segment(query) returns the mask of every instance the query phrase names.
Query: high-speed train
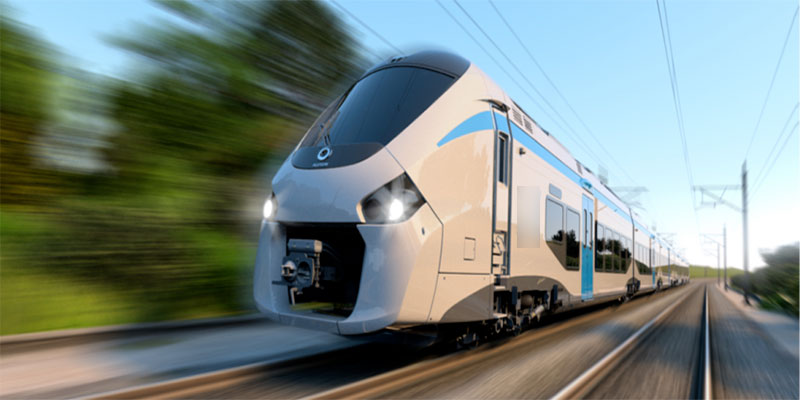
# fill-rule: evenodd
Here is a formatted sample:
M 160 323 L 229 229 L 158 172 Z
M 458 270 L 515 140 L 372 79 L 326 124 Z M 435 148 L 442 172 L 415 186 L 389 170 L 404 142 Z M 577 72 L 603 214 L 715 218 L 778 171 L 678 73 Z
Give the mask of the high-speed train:
M 272 180 L 273 193 L 265 202 L 254 277 L 254 295 L 259 311 L 282 323 L 345 335 L 356 335 L 387 330 L 453 326 L 500 331 L 516 329 L 537 316 L 604 301 L 615 300 L 678 284 L 689 279 L 677 267 L 686 265 L 682 258 L 586 167 L 571 156 L 567 149 L 523 111 L 491 78 L 469 61 L 451 53 L 428 51 L 391 59 L 370 69 L 320 115 Z

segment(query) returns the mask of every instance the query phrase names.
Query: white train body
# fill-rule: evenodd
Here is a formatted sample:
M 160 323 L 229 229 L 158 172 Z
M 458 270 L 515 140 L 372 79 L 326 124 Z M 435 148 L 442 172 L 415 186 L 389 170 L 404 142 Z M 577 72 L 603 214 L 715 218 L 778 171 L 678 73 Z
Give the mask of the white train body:
M 328 108 L 277 172 L 272 184 L 274 196 L 266 204 L 255 270 L 254 297 L 261 312 L 286 324 L 350 335 L 417 326 L 507 320 L 511 325 L 519 318 L 617 298 L 670 283 L 668 272 L 655 267 L 670 264 L 670 249 L 631 215 L 629 208 L 514 103 L 503 90 L 476 66 L 457 56 L 435 52 L 423 52 L 382 64 L 367 72 L 351 90 Z

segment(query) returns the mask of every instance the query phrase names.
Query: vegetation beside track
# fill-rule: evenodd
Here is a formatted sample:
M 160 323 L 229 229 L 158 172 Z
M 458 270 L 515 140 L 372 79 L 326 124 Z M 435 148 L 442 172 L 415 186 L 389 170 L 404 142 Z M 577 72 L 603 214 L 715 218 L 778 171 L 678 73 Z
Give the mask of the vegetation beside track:
M 108 42 L 136 56 L 135 64 L 120 70 L 114 78 L 74 68 L 70 59 L 14 19 L 11 7 L 0 4 L 0 64 L 0 236 L 0 334 L 124 323 L 214 316 L 252 310 L 252 272 L 263 204 L 272 173 L 320 111 L 365 68 L 357 37 L 327 4 L 313 1 L 194 3 L 178 0 L 156 2 L 172 17 L 132 29 L 124 36 L 107 38 Z
M 717 269 L 709 266 L 690 265 L 690 278 L 717 278 Z M 744 273 L 743 270 L 737 268 L 727 267 L 727 275 L 729 279 L 734 276 L 740 275 Z M 724 276 L 724 268 L 720 272 L 720 276 Z
M 785 312 L 798 317 L 798 296 L 800 277 L 800 243 L 795 243 L 781 246 L 771 251 L 762 251 L 761 255 L 767 265 L 757 269 L 750 274 L 749 287 L 751 292 L 759 296 L 761 307 L 766 309 Z M 745 285 L 744 276 L 737 276 L 732 279 L 732 286 L 742 290 Z

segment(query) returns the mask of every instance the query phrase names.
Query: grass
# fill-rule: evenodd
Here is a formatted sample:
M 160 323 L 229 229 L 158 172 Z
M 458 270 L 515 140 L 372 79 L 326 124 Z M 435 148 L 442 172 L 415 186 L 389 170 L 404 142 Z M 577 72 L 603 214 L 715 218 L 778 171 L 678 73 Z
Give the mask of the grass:
M 690 268 L 690 278 L 705 278 L 703 277 L 713 278 L 717 277 L 717 269 L 707 266 L 703 266 L 691 265 Z M 729 279 L 735 276 L 743 274 L 743 271 L 740 269 L 729 267 L 727 269 L 727 275 Z M 724 268 L 720 270 L 720 276 L 724 278 Z
M 0 335 L 164 320 L 201 318 L 235 314 L 248 310 L 247 304 L 251 303 L 252 262 L 254 251 L 227 235 L 207 229 L 198 229 L 185 234 L 191 237 L 180 243 L 190 243 L 197 252 L 195 260 L 215 267 L 203 269 L 197 268 L 176 278 L 172 276 L 172 281 L 189 279 L 198 284 L 166 292 L 173 284 L 150 287 L 112 280 L 93 270 L 103 265 L 78 265 L 68 259 L 43 257 L 58 251 L 59 240 L 63 240 L 70 232 L 65 226 L 41 216 L 3 210 L 0 214 L 0 319 Z M 165 279 L 170 278 L 169 274 L 183 272 L 164 267 Z M 75 273 L 74 268 L 84 268 L 85 273 Z
M 0 291 L 0 334 L 8 334 L 124 323 L 130 321 L 130 314 L 136 310 L 135 303 L 121 296 L 110 289 L 89 281 L 83 281 L 30 267 L 24 246 L 38 237 L 43 237 L 60 228 L 36 218 L 27 218 L 11 213 L 3 213 L 0 217 Z

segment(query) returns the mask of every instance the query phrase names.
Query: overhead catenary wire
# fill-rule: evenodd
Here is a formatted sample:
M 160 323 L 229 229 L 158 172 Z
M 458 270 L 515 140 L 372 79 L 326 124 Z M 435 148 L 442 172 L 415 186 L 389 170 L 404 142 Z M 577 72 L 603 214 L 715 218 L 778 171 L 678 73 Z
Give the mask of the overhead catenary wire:
M 792 120 L 792 118 L 800 106 L 800 102 L 797 102 L 789 114 L 774 144 L 765 160 L 764 164 L 755 179 L 753 179 L 753 187 L 758 184 L 759 180 L 763 175 L 770 160 L 772 160 L 772 156 L 774 152 L 778 147 L 779 142 L 780 143 L 783 136 L 787 131 L 786 130 Z M 788 132 L 791 134 L 791 131 Z
M 660 1 L 656 0 L 657 9 L 665 57 L 668 70 L 679 135 L 681 140 L 681 148 L 683 155 L 683 159 L 688 179 L 688 189 L 690 194 L 696 227 L 698 231 L 697 241 L 700 241 L 699 230 L 699 218 L 696 203 L 696 197 L 694 189 L 694 180 L 689 156 L 687 140 L 686 139 L 685 126 L 680 98 L 680 94 L 676 70 L 667 10 L 665 0 L 663 6 L 663 19 L 662 16 L 662 7 Z
M 484 36 L 512 67 L 534 91 L 561 121 L 568 129 L 571 133 L 577 137 L 579 136 L 576 131 L 575 131 L 558 111 L 549 101 L 527 77 L 522 71 L 482 27 L 457 0 L 452 0 L 456 5 Z M 575 140 L 589 155 L 599 163 L 602 163 L 600 158 L 586 144 L 579 140 Z
M 403 53 L 400 49 L 388 40 L 381 35 L 367 24 L 356 16 L 335 0 L 330 0 L 334 5 L 349 16 L 369 31 L 388 46 L 392 48 L 399 56 Z
M 503 65 L 495 60 L 495 58 L 470 32 L 441 2 L 440 0 L 436 0 L 436 2 L 442 9 L 456 24 L 501 70 L 526 96 L 534 104 L 542 111 L 542 114 L 549 118 L 555 125 L 563 131 L 565 129 L 558 122 L 558 120 L 554 119 L 544 108 L 514 77 Z M 590 154 L 596 162 L 600 162 L 601 161 L 591 154 Z M 576 140 L 576 143 L 583 145 L 581 142 Z
M 599 148 L 605 152 L 611 160 L 620 170 L 634 185 L 639 186 L 636 182 L 627 172 L 606 148 L 577 112 L 560 90 L 541 65 L 525 43 L 520 37 L 512 26 L 506 19 L 492 0 L 488 0 L 489 3 L 500 18 L 526 53 L 545 79 L 553 88 L 556 93 L 596 143 L 598 144 Z
M 526 95 L 538 108 L 543 109 L 540 103 L 533 98 L 528 92 L 524 90 L 522 86 L 504 66 L 501 63 L 497 62 L 491 54 L 461 23 L 441 2 L 440 0 L 436 0 L 436 2 L 442 9 L 459 27 L 493 62 L 511 79 L 513 83 L 523 91 Z M 554 119 L 550 115 L 543 111 L 545 115 L 552 120 Z
M 667 15 L 666 4 L 664 4 L 663 18 L 659 0 L 655 0 L 657 5 L 663 45 L 669 74 L 674 106 L 678 125 L 678 129 L 680 136 L 684 162 L 689 182 L 689 190 L 692 196 L 693 206 L 694 208 L 695 200 L 693 188 L 694 184 L 690 161 L 689 162 L 688 146 L 686 142 L 685 131 L 685 126 L 682 111 L 682 106 L 680 100 L 680 96 L 674 62 L 674 55 L 672 48 L 668 20 Z
M 754 185 L 753 189 L 748 196 L 748 202 L 754 197 L 758 190 L 762 187 L 772 168 L 776 163 L 784 149 L 787 147 L 789 141 L 792 137 L 796 130 L 800 124 L 800 122 L 796 122 L 792 127 L 788 132 L 789 132 L 778 152 L 773 159 L 770 160 L 771 162 L 767 168 L 762 179 L 758 184 L 758 186 Z
M 765 97 L 758 117 L 747 148 L 744 159 L 746 160 L 752 147 L 766 107 L 772 91 L 775 81 L 778 72 L 794 26 L 796 20 L 798 16 L 798 12 L 800 9 L 799 5 L 795 10 L 779 56 Z

